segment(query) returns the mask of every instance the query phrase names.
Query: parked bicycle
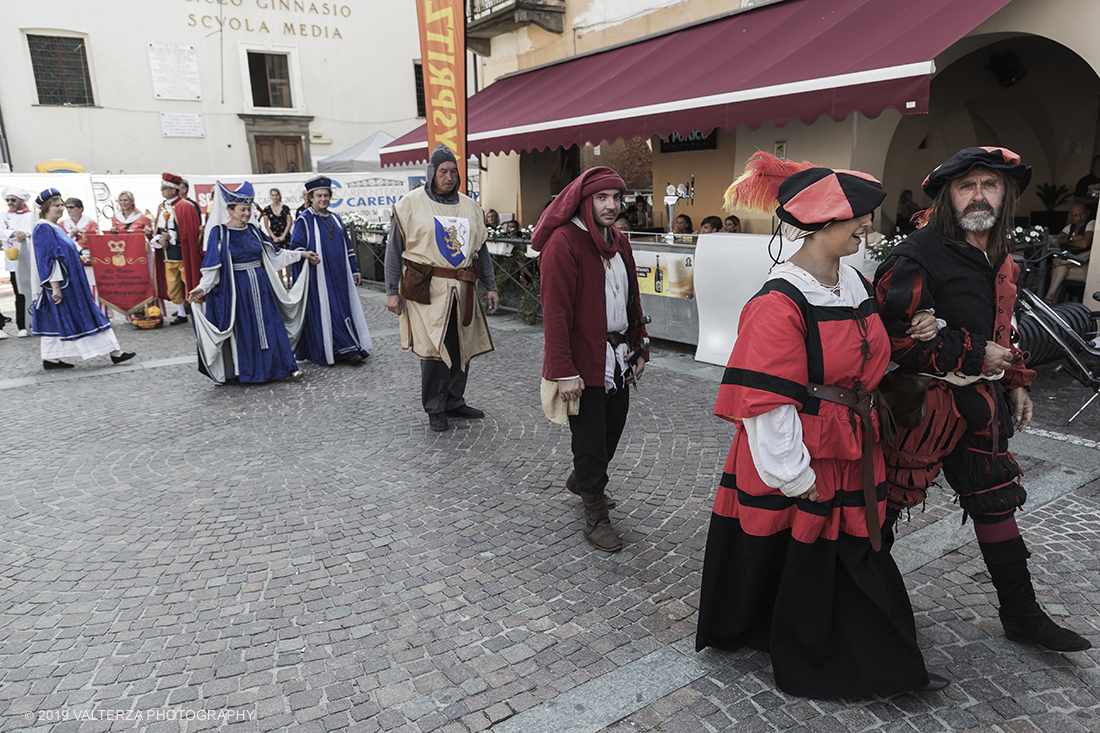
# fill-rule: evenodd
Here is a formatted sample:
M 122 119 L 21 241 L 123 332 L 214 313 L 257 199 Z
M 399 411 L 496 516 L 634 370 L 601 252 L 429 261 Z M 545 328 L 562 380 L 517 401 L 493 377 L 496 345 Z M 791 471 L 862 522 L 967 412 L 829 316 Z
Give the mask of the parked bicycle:
M 1013 320 L 1021 336 L 1020 348 L 1031 353 L 1028 366 L 1036 366 L 1061 359 L 1063 363 L 1055 369 L 1055 375 L 1063 371 L 1093 393 L 1068 421 L 1067 425 L 1082 413 L 1100 394 L 1100 351 L 1096 327 L 1100 314 L 1082 303 L 1070 302 L 1048 305 L 1041 296 L 1045 273 L 1043 266 L 1048 259 L 1056 258 L 1081 266 L 1086 266 L 1088 262 L 1065 251 L 1052 251 L 1030 258 L 1022 254 L 1014 255 L 1021 269 Z M 1100 301 L 1100 292 L 1092 294 L 1094 300 Z

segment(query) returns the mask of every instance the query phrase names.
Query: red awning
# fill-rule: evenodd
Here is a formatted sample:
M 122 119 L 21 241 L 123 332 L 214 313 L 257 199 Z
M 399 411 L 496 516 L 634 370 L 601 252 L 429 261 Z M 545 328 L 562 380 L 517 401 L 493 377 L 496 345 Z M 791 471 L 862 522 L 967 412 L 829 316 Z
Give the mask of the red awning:
M 468 99 L 469 154 L 499 153 L 650 136 L 721 128 L 729 131 L 743 124 L 754 130 L 767 121 L 780 127 L 795 117 L 809 124 L 824 114 L 839 122 L 855 110 L 872 119 L 889 107 L 906 114 L 927 114 L 933 59 L 1011 0 L 784 0 L 612 48 L 503 77 Z M 382 164 L 407 164 L 428 159 L 425 127 L 418 128 L 381 149 Z

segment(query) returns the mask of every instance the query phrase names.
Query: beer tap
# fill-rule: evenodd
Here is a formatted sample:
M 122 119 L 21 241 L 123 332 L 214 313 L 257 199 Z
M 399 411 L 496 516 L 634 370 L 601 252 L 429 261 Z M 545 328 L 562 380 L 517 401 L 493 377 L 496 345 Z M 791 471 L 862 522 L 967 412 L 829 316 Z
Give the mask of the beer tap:
M 669 183 L 666 188 L 666 194 L 663 201 L 666 209 L 666 213 L 668 224 L 668 233 L 664 238 L 666 243 L 673 243 L 674 239 L 673 235 L 675 218 L 675 208 L 680 199 L 686 199 L 693 202 L 694 198 L 694 174 L 692 174 L 690 180 L 690 184 L 682 183 L 677 186 Z

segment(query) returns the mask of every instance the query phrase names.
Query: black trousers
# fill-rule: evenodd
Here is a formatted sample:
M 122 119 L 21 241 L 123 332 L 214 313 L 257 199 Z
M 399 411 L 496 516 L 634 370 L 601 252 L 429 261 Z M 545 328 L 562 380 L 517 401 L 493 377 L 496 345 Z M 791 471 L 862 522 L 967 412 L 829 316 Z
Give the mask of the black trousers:
M 609 480 L 607 472 L 608 466 L 615 453 L 625 425 L 629 408 L 629 391 L 626 385 L 610 393 L 601 385 L 584 389 L 580 401 L 579 414 L 569 417 L 569 424 L 572 435 L 571 443 L 574 467 L 578 489 L 583 492 L 597 494 L 603 491 Z
M 460 366 L 460 352 L 458 328 L 458 307 L 453 303 L 443 344 L 449 355 L 452 364 L 449 368 L 442 360 L 426 359 L 421 360 L 422 384 L 422 403 L 426 413 L 435 414 L 465 406 L 464 394 L 467 382 L 468 370 L 462 370 Z
M 26 329 L 26 303 L 25 296 L 19 291 L 15 272 L 10 273 L 10 280 L 15 296 L 16 323 L 19 330 Z

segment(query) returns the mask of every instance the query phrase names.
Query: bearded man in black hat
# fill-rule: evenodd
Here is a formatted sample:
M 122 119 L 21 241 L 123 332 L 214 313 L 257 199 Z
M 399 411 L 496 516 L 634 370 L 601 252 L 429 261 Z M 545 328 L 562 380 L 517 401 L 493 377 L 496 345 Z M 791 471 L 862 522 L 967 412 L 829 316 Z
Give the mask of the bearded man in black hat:
M 1006 636 L 1014 641 L 1029 642 L 1057 651 L 1080 651 L 1091 647 L 1089 640 L 1054 623 L 1038 605 L 1027 566 L 1028 553 L 1013 515 L 1023 505 L 1027 495 L 1020 482 L 1021 470 L 1008 449 L 1008 439 L 1031 422 L 1033 407 L 1027 389 L 1036 373 L 1025 365 L 1026 354 L 1014 346 L 1011 321 L 1019 269 L 1007 251 L 1017 199 L 1030 181 L 1031 171 L 1014 152 L 993 146 L 963 149 L 928 175 L 922 187 L 933 202 L 927 224 L 898 245 L 876 272 L 876 296 L 892 345 L 892 358 L 903 372 L 933 377 L 927 392 L 927 416 L 917 429 L 900 429 L 895 442 L 885 450 L 889 493 L 885 533 L 888 538 L 901 511 L 923 503 L 927 489 L 942 469 L 965 514 L 973 520 L 976 536 L 998 596 L 999 614 Z M 933 340 L 917 343 L 906 334 L 915 313 L 933 311 L 941 328 Z

